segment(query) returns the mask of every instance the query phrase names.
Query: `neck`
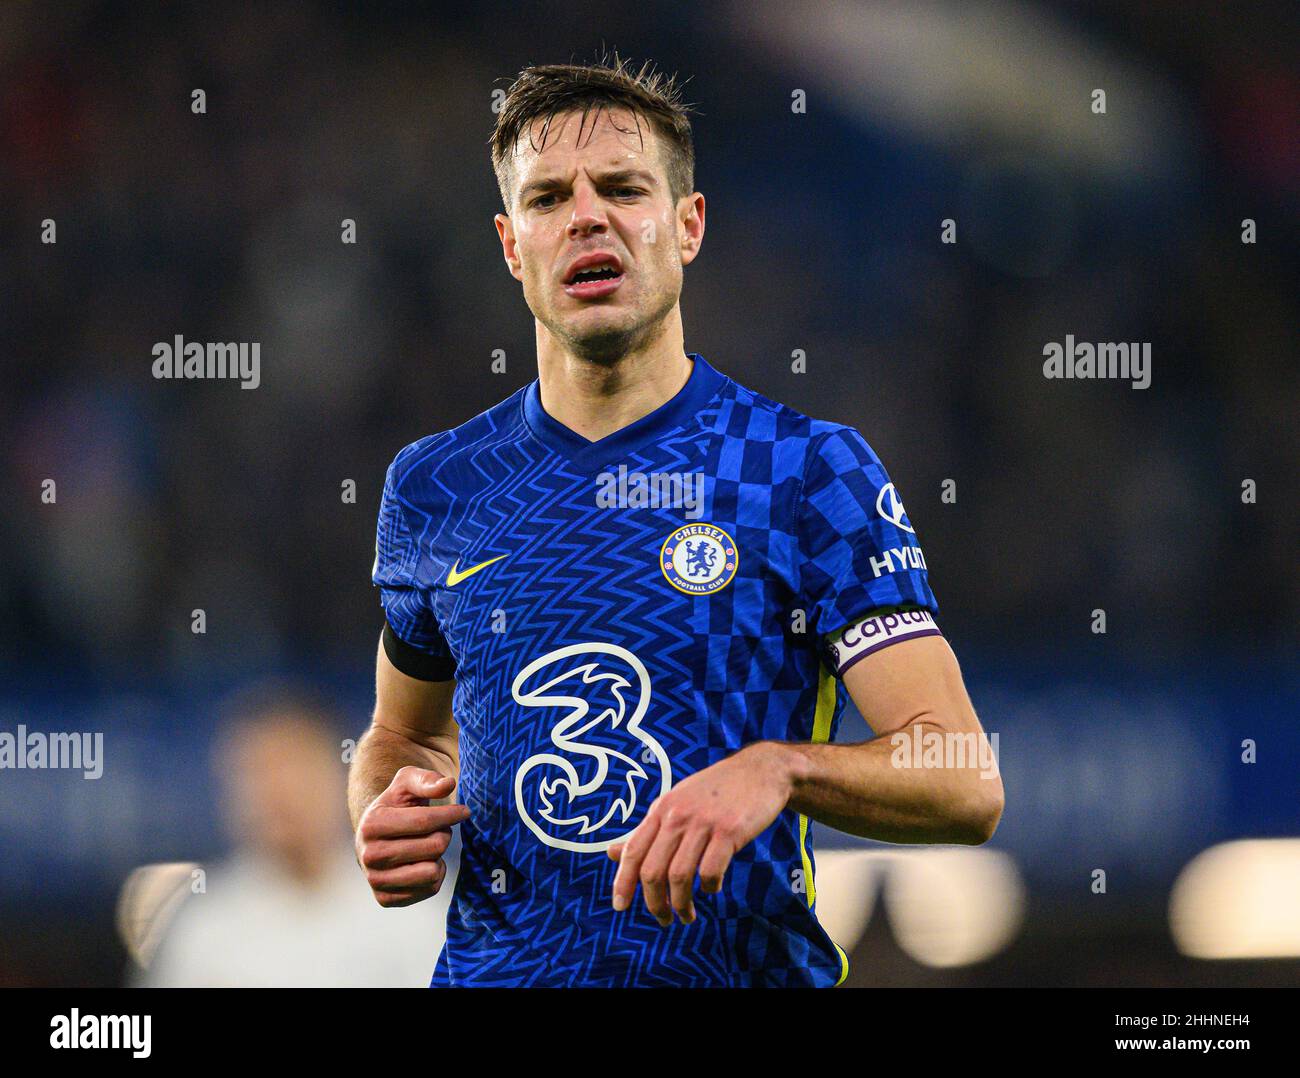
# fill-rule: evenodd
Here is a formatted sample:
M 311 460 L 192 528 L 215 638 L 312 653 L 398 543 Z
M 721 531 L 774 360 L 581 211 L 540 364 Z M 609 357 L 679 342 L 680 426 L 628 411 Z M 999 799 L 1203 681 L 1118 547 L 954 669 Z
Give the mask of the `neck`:
M 637 421 L 670 400 L 686 385 L 693 367 L 684 350 L 680 308 L 674 307 L 654 338 L 632 348 L 611 362 L 597 361 L 577 355 L 538 324 L 538 353 L 539 387 L 542 406 L 551 417 L 590 441 L 596 441 Z

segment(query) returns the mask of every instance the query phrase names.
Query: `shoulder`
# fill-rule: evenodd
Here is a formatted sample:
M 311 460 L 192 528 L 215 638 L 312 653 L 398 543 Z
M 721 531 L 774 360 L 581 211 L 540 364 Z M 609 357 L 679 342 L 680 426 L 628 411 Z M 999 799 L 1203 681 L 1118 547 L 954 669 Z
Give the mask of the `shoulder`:
M 830 467 L 836 473 L 851 467 L 879 467 L 879 459 L 865 438 L 856 428 L 840 422 L 812 417 L 730 379 L 724 391 L 724 405 L 719 416 L 722 432 L 728 436 L 775 443 L 791 468 L 804 477 Z
M 519 436 L 522 424 L 521 403 L 527 387 L 523 387 L 502 401 L 458 426 L 447 430 L 427 435 L 403 447 L 396 455 L 388 469 L 387 484 L 393 494 L 400 494 L 420 476 L 427 476 L 433 470 L 450 465 L 493 443 L 511 440 Z

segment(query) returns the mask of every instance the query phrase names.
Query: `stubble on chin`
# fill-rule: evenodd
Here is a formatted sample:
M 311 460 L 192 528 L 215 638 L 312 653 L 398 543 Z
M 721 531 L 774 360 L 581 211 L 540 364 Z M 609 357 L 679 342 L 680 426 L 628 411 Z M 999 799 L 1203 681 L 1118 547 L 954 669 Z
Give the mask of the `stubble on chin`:
M 566 324 L 549 312 L 546 317 L 538 316 L 540 322 L 578 358 L 605 367 L 612 367 L 628 354 L 652 344 L 665 330 L 666 317 L 677 302 L 677 297 L 670 295 L 659 296 L 655 307 L 643 316 L 621 324 L 611 323 L 596 323 L 587 328 L 576 328 Z

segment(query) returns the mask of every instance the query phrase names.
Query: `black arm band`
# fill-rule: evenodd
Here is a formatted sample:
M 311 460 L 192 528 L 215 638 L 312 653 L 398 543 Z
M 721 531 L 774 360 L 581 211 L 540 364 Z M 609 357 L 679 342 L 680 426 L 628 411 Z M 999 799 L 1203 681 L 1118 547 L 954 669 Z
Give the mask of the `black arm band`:
M 392 665 L 400 672 L 412 678 L 424 681 L 439 682 L 453 679 L 456 665 L 454 658 L 447 656 L 435 656 L 421 650 L 398 637 L 389 623 L 385 622 L 382 639 L 385 654 Z

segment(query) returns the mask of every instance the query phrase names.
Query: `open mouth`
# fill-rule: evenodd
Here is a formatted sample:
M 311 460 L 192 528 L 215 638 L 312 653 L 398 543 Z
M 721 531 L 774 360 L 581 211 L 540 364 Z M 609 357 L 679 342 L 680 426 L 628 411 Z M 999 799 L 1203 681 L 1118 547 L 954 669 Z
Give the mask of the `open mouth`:
M 617 289 L 625 277 L 618 259 L 612 256 L 595 256 L 580 259 L 565 277 L 564 288 L 567 294 L 580 298 L 593 298 L 610 294 Z

